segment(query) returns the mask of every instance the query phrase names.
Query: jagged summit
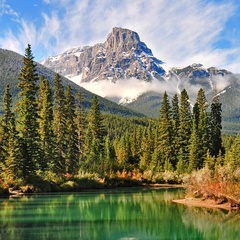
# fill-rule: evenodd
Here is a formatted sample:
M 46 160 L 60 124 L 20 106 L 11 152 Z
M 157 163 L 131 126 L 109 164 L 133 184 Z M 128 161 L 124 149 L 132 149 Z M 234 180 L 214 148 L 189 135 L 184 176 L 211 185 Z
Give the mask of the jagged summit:
M 99 43 L 92 46 L 74 48 L 54 57 L 50 57 L 42 62 L 43 65 L 71 79 L 75 77 L 75 82 L 84 82 L 106 80 L 110 80 L 114 82 L 120 79 L 128 79 L 132 77 L 145 81 L 148 81 L 154 78 L 161 80 L 166 71 L 160 66 L 164 63 L 153 56 L 152 51 L 147 47 L 145 43 L 141 42 L 139 36 L 136 32 L 126 29 L 115 27 L 109 35 L 104 43 Z
M 144 53 L 150 56 L 153 56 L 152 51 L 147 47 L 145 43 L 141 42 L 139 36 L 136 32 L 130 30 L 117 27 L 114 27 L 112 31 L 108 36 L 106 42 L 105 40 L 104 46 L 106 49 L 110 49 L 114 52 L 118 53 L 132 51 L 136 54 L 141 55 L 139 54 Z

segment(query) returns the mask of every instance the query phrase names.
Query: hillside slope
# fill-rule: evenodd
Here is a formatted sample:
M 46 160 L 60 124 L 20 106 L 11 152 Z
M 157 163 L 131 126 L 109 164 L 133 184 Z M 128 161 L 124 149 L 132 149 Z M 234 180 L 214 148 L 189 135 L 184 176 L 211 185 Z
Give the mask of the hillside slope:
M 19 90 L 17 86 L 18 82 L 17 78 L 21 68 L 23 67 L 23 56 L 12 51 L 0 49 L 0 115 L 3 111 L 3 104 L 1 100 L 4 94 L 6 84 L 9 84 L 13 100 L 13 103 L 15 103 L 18 97 L 18 92 Z M 123 116 L 144 116 L 141 114 L 133 111 L 110 101 L 99 96 L 99 101 L 100 107 L 102 111 L 120 115 Z M 74 92 L 76 92 L 80 90 L 84 99 L 84 106 L 89 109 L 93 97 L 93 93 L 90 92 L 79 86 L 68 79 L 64 77 L 61 77 L 64 86 L 70 84 Z M 49 81 L 52 87 L 53 85 L 56 73 L 53 71 L 38 63 L 37 64 L 37 69 L 39 76 L 44 75 Z

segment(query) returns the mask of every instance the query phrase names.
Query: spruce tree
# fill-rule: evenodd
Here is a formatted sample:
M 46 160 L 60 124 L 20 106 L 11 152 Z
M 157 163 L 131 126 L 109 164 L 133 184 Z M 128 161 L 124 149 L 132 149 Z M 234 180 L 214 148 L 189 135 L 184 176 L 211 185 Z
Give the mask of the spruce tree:
M 179 117 L 179 101 L 178 96 L 176 93 L 173 97 L 172 102 L 171 112 L 172 128 L 172 142 L 173 160 L 173 164 L 174 168 L 176 167 L 178 160 L 179 149 L 178 138 L 178 131 L 180 122 Z
M 223 155 L 225 151 L 223 146 L 222 143 L 222 138 L 221 134 L 222 126 L 222 118 L 221 114 L 222 110 L 221 109 L 221 104 L 219 101 L 219 100 L 218 96 L 215 96 L 211 105 L 210 121 L 211 125 L 210 127 L 211 133 L 211 137 L 210 135 L 211 143 L 210 141 L 211 147 L 211 155 L 217 157 L 220 151 Z
M 41 76 L 39 88 L 38 106 L 39 116 L 39 129 L 38 129 L 40 137 L 40 141 L 42 153 L 42 157 L 40 166 L 42 171 L 47 170 L 47 168 L 51 168 L 52 164 L 52 160 L 54 157 L 53 151 L 54 147 L 53 128 L 52 130 L 53 118 L 53 106 L 52 93 L 50 87 L 49 81 L 42 76 Z
M 179 118 L 178 138 L 178 146 L 179 152 L 178 156 L 183 162 L 183 164 L 186 168 L 188 165 L 189 149 L 191 133 L 192 129 L 192 116 L 190 107 L 189 98 L 186 90 L 184 89 L 181 93 L 180 99 Z
M 197 121 L 198 117 L 197 115 L 196 119 L 194 116 L 193 121 L 193 127 L 191 136 L 190 140 L 189 155 L 189 160 L 188 171 L 189 173 L 195 170 L 199 167 L 199 147 L 198 130 L 198 123 L 197 125 L 198 119 Z
M 154 139 L 152 129 L 152 128 L 149 124 L 148 128 L 144 130 L 141 146 L 141 150 L 140 161 L 139 166 L 141 170 L 144 170 L 149 169 L 153 152 L 154 150 Z
M 4 109 L 4 114 L 1 120 L 1 162 L 3 163 L 6 157 L 6 153 L 4 149 L 8 142 L 8 138 L 10 133 L 10 123 L 11 123 L 14 116 L 14 115 L 11 110 L 12 98 L 11 94 L 10 93 L 10 89 L 9 84 L 7 84 L 5 90 L 3 99 Z
M 208 151 L 210 142 L 209 141 L 209 122 L 207 110 L 208 106 L 207 100 L 206 99 L 204 90 L 201 88 L 198 92 L 197 99 L 196 97 L 196 102 L 193 109 L 193 134 L 196 136 L 192 136 L 191 143 L 191 147 L 192 149 L 196 148 L 195 157 L 197 160 L 196 164 L 194 167 L 199 169 L 203 167 L 207 152 Z M 195 146 L 192 145 L 195 144 Z
M 99 143 L 100 150 L 104 149 L 103 148 L 103 141 L 104 133 L 103 120 L 99 105 L 98 100 L 96 94 L 93 98 L 91 107 L 89 117 L 89 125 L 92 133 L 92 137 L 98 141 Z
M 4 105 L 4 114 L 2 119 L 1 124 L 3 128 L 2 138 L 3 138 L 2 142 L 3 160 L 1 166 L 2 170 L 2 174 L 5 180 L 20 180 L 23 176 L 23 163 L 22 150 L 20 146 L 18 134 L 16 130 L 15 121 L 15 117 L 11 109 L 12 107 L 12 97 L 10 93 L 10 89 L 8 84 L 7 84 L 4 95 L 3 99 Z
M 65 99 L 64 93 L 64 89 L 59 74 L 56 74 L 54 84 L 54 94 L 53 115 L 53 128 L 55 148 L 53 150 L 54 155 L 53 164 L 53 172 L 62 174 L 66 174 L 66 165 L 64 155 L 65 147 L 66 149 L 65 142 L 66 124 L 65 120 L 64 105 L 64 97 Z
M 98 100 L 96 96 L 94 96 L 92 102 L 91 108 L 88 117 L 88 126 L 85 140 L 84 153 L 84 161 L 83 165 L 87 166 L 87 170 L 94 172 L 94 171 L 102 173 L 102 168 L 100 168 L 101 162 L 104 150 L 104 133 L 103 120 L 101 112 L 99 106 Z
M 84 143 L 86 135 L 86 113 L 85 109 L 83 105 L 83 100 L 80 90 L 76 95 L 76 105 L 75 109 L 76 121 L 75 119 L 76 125 L 76 130 L 78 139 L 77 144 L 79 155 L 79 159 L 80 161 L 83 154 L 84 148 Z
M 170 112 L 171 110 L 169 101 L 167 93 L 165 91 L 162 101 L 161 105 L 160 112 L 158 127 L 158 140 L 157 138 L 158 143 L 157 144 L 162 158 L 161 161 L 163 165 L 169 169 L 164 170 L 168 170 L 172 169 L 173 164 L 175 168 L 177 162 L 173 162 L 173 153 L 172 136 L 173 130 Z
M 71 174 L 76 173 L 79 169 L 79 158 L 78 141 L 77 126 L 75 120 L 76 122 L 75 107 L 75 100 L 70 86 L 69 84 L 65 92 L 65 103 L 64 107 L 65 121 L 66 127 L 65 125 L 66 130 L 65 139 L 64 138 L 65 143 L 64 156 L 66 160 L 66 171 Z
M 116 156 L 113 144 L 109 137 L 108 136 L 105 138 L 104 149 L 104 154 L 103 159 L 104 163 L 103 168 L 104 175 L 108 174 L 109 175 L 113 172 L 116 164 L 115 162 L 116 160 Z
M 23 156 L 24 160 L 23 166 L 23 175 L 25 176 L 25 180 L 29 180 L 31 176 L 35 175 L 37 170 L 39 166 L 40 154 L 39 142 L 38 125 L 38 119 L 37 104 L 36 97 L 38 88 L 37 86 L 38 76 L 36 68 L 36 64 L 34 62 L 30 44 L 25 51 L 25 55 L 23 59 L 24 66 L 21 70 L 18 79 L 18 86 L 20 90 L 19 95 L 20 99 L 17 103 L 17 112 L 18 116 L 17 120 L 18 124 L 19 134 L 22 139 L 24 146 Z

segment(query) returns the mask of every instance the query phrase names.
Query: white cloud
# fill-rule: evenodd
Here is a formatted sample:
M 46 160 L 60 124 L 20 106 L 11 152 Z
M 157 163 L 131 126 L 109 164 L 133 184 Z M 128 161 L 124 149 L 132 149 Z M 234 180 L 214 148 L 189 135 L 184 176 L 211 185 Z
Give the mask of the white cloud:
M 211 65 L 225 67 L 231 66 L 234 70 L 237 70 L 234 63 L 229 54 L 231 54 L 228 49 L 216 50 L 214 46 L 225 26 L 227 21 L 235 12 L 235 7 L 231 1 L 218 2 L 202 0 L 181 0 L 177 1 L 161 0 L 123 0 L 119 1 L 115 0 L 83 0 L 79 1 L 75 0 L 44 0 L 44 2 L 53 6 L 52 13 L 42 13 L 42 17 L 43 21 L 41 26 L 34 26 L 32 22 L 26 25 L 26 21 L 21 20 L 21 32 L 14 38 L 22 42 L 17 46 L 24 46 L 26 40 L 29 40 L 38 58 L 59 54 L 71 47 L 87 45 L 91 45 L 105 40 L 108 34 L 114 26 L 124 27 L 138 32 L 142 41 L 144 41 L 153 52 L 155 56 L 172 66 L 185 66 L 197 61 L 207 66 Z M 3 41 L 13 41 L 12 36 L 14 34 L 8 31 L 2 39 L 0 39 L 0 45 Z M 231 50 L 236 56 L 240 54 L 240 50 L 237 48 Z
M 0 0 L 0 16 L 3 15 L 7 14 L 6 15 L 18 16 L 18 13 L 13 10 L 10 6 L 11 5 L 6 4 L 6 0 Z
M 119 102 L 123 102 L 127 99 L 129 101 L 136 99 L 137 97 L 146 92 L 151 91 L 157 92 L 160 93 L 164 93 L 166 90 L 169 94 L 173 94 L 177 92 L 177 82 L 174 80 L 170 82 L 164 81 L 160 81 L 156 79 L 154 79 L 149 82 L 145 82 L 135 78 L 131 78 L 129 79 L 122 79 L 116 82 L 115 83 L 108 80 L 102 80 L 98 82 L 79 83 L 81 84 L 79 85 L 85 88 L 85 89 L 103 97 L 109 98 L 113 97 L 119 101 Z

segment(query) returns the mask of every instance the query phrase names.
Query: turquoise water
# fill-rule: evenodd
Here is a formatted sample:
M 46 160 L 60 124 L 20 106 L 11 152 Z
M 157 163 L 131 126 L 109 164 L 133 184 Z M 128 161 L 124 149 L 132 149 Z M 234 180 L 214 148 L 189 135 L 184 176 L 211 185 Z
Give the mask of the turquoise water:
M 0 199 L 0 240 L 14 239 L 54 239 L 87 239 L 91 240 L 96 239 L 110 240 L 118 239 L 125 240 L 129 239 L 134 240 L 139 239 L 221 239 L 228 240 L 240 239 L 240 212 L 212 209 L 189 207 L 174 203 L 170 200 L 181 198 L 184 194 L 182 190 L 172 189 L 123 189 L 119 190 L 73 193 L 23 196 L 18 198 Z

